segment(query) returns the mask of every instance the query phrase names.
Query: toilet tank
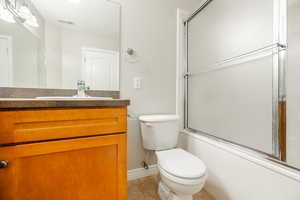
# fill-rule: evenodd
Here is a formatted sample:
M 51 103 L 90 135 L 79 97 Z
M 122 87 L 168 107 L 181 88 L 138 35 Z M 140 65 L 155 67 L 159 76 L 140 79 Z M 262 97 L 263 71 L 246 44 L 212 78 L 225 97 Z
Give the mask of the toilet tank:
M 150 150 L 163 150 L 175 148 L 177 144 L 178 140 L 179 131 L 178 124 L 179 117 L 176 115 L 144 115 L 139 117 L 140 122 L 141 126 L 141 130 L 143 143 L 144 148 Z

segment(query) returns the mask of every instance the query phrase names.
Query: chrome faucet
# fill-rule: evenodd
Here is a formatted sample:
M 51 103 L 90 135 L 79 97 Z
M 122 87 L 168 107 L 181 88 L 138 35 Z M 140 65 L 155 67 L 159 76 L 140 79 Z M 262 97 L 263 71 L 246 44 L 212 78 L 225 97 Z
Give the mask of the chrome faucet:
M 85 97 L 89 97 L 86 93 L 86 91 L 90 90 L 90 87 L 86 86 L 86 85 L 85 81 L 81 80 L 78 80 L 77 83 L 77 95 L 73 96 L 75 97 L 79 97 L 80 98 Z

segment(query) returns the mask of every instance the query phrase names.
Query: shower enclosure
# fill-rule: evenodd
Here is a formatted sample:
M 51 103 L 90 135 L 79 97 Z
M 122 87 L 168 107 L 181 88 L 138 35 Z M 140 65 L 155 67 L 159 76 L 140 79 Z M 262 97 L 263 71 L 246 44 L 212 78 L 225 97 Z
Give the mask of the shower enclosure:
M 300 91 L 297 86 L 297 79 L 300 79 L 300 15 L 300 0 L 217 0 L 208 0 L 195 12 L 191 15 L 185 23 L 186 33 L 186 57 L 187 63 L 185 76 L 185 129 L 224 142 L 229 143 L 244 150 L 252 151 L 259 155 L 300 169 L 300 125 Z

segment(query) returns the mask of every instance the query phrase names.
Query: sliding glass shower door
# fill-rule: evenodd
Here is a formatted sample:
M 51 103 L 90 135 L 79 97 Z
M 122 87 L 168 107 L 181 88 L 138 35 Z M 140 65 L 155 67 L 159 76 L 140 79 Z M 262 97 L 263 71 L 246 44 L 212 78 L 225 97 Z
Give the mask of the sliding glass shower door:
M 209 0 L 186 22 L 187 34 L 187 62 L 186 91 L 185 122 L 186 128 L 227 141 L 278 157 L 280 153 L 279 133 L 280 119 L 279 112 L 281 71 L 280 60 L 281 53 L 285 46 L 281 44 L 280 25 L 280 1 L 268 0 Z
M 300 150 L 300 91 L 299 87 L 300 75 L 300 20 L 300 0 L 290 0 L 288 3 L 288 40 L 289 44 L 288 59 L 287 82 L 287 140 L 286 138 L 287 146 L 287 163 L 299 169 L 300 169 L 300 158 L 299 154 Z

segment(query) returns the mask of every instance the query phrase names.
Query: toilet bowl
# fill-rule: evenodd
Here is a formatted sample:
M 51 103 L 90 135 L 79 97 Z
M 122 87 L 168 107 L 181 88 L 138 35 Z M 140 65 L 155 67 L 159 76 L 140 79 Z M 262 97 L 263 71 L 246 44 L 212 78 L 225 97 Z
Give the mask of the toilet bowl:
M 161 178 L 158 189 L 161 200 L 192 200 L 192 196 L 203 188 L 207 177 L 207 172 L 206 167 L 200 159 L 190 153 L 178 148 L 176 148 L 179 131 L 178 130 L 178 116 L 174 115 L 146 115 L 138 117 L 141 123 L 142 136 L 144 147 L 150 150 L 154 150 L 157 157 L 158 168 Z
M 160 184 L 160 187 L 166 186 L 171 190 L 162 194 L 162 190 L 160 190 L 160 196 L 162 200 L 176 199 L 181 200 L 192 200 L 192 195 L 200 191 L 203 187 L 205 183 L 207 175 L 205 166 L 201 160 L 189 153 L 181 149 L 171 149 L 173 150 L 160 151 L 156 152 L 158 163 L 158 168 L 160 173 L 162 184 Z

